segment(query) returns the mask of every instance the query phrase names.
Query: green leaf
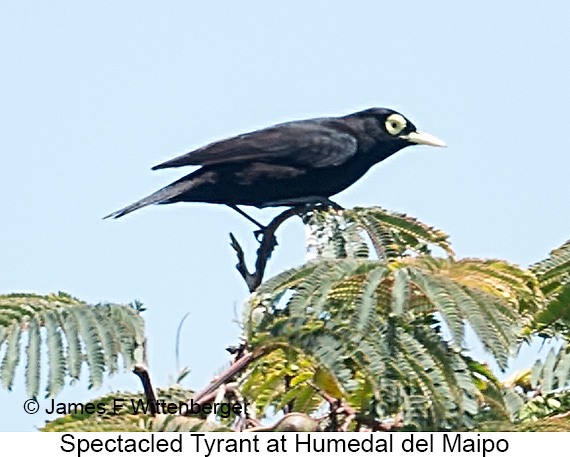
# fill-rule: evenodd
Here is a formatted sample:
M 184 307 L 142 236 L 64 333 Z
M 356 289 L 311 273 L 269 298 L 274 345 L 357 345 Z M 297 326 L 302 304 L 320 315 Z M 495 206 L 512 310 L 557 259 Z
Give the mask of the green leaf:
M 75 315 L 82 336 L 85 344 L 85 354 L 90 372 L 90 383 L 89 388 L 98 389 L 102 383 L 105 364 L 105 360 L 102 348 L 102 344 L 97 330 L 95 321 L 93 317 L 93 313 L 89 310 L 84 308 L 75 308 L 70 311 Z
M 40 361 L 42 349 L 41 326 L 46 328 L 46 344 L 48 352 L 49 372 L 47 390 L 48 396 L 55 396 L 62 388 L 67 374 L 74 380 L 80 376 L 83 360 L 87 361 L 92 387 L 101 385 L 104 371 L 111 373 L 117 370 L 118 355 L 123 355 L 125 368 L 130 369 L 142 360 L 142 350 L 144 339 L 144 324 L 139 314 L 143 306 L 119 305 L 112 304 L 93 306 L 89 305 L 62 292 L 48 295 L 20 294 L 0 295 L 0 345 L 6 346 L 0 374 L 4 388 L 10 389 L 13 384 L 15 371 L 19 361 L 22 330 L 28 332 L 28 342 L 26 348 L 26 387 L 29 397 L 35 397 L 39 390 L 41 365 Z
M 32 317 L 28 323 L 28 344 L 26 349 L 27 361 L 26 372 L 27 394 L 29 398 L 36 398 L 39 392 L 40 374 L 41 348 L 41 343 L 40 328 L 36 319 Z
M 46 397 L 53 397 L 59 393 L 63 387 L 66 370 L 66 362 L 63 351 L 63 346 L 62 337 L 56 315 L 52 312 L 48 310 L 42 314 L 47 332 L 47 342 L 49 362 L 49 376 L 48 380 L 47 393 Z
M 20 345 L 21 326 L 18 322 L 14 322 L 9 329 L 9 332 L 6 341 L 7 345 L 6 352 L 3 359 L 1 368 L 2 370 L 1 374 L 2 384 L 4 388 L 11 390 L 14 379 L 15 371 L 19 361 L 20 353 Z

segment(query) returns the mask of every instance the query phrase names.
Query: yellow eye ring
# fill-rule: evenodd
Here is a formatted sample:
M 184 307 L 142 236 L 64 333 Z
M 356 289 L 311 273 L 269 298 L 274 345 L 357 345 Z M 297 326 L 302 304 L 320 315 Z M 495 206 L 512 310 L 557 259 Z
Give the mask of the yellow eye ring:
M 397 135 L 402 132 L 406 128 L 407 122 L 405 118 L 399 114 L 392 114 L 388 116 L 385 122 L 385 127 L 387 132 L 392 135 Z

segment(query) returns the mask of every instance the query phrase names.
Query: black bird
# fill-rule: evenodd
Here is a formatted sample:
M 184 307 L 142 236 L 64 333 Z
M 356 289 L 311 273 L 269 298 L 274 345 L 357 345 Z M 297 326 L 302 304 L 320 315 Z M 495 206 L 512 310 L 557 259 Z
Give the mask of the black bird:
M 118 218 L 146 205 L 174 203 L 182 201 L 226 204 L 258 224 L 235 205 L 248 205 L 257 207 L 309 205 L 321 204 L 337 206 L 328 199 L 343 190 L 359 179 L 369 168 L 407 146 L 418 144 L 445 146 L 442 141 L 426 133 L 418 132 L 413 124 L 402 115 L 390 109 L 372 108 L 342 117 L 319 118 L 285 123 L 213 143 L 153 167 L 155 169 L 193 165 L 201 165 L 199 169 L 141 200 L 106 216 Z

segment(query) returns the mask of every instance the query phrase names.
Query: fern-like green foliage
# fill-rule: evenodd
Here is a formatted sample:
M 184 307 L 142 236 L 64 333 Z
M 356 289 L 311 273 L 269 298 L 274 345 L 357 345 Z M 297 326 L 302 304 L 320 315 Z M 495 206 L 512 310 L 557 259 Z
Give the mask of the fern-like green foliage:
M 46 397 L 52 397 L 59 393 L 64 385 L 65 378 L 78 379 L 84 362 L 89 370 L 90 387 L 97 388 L 101 385 L 105 370 L 112 374 L 118 370 L 118 355 L 122 356 L 124 366 L 128 371 L 143 360 L 144 325 L 140 313 L 140 304 L 130 305 L 105 304 L 93 306 L 60 292 L 54 295 L 42 295 L 22 294 L 0 295 L 0 346 L 5 350 L 0 369 L 0 379 L 4 388 L 11 389 L 13 385 L 16 369 L 20 361 L 24 333 L 27 333 L 27 343 L 25 348 L 26 362 L 26 384 L 29 397 L 35 397 L 39 394 L 42 345 L 46 345 L 49 365 L 48 382 L 46 388 Z
M 275 361 L 275 352 L 261 361 L 243 382 L 246 388 L 256 385 L 266 394 L 258 396 L 258 409 L 279 408 L 286 404 L 296 411 L 308 413 L 318 404 L 318 386 L 316 380 L 318 371 L 326 373 L 338 394 L 370 419 L 382 420 L 403 413 L 407 427 L 424 430 L 472 427 L 479 408 L 492 406 L 493 401 L 505 411 L 510 409 L 502 393 L 493 396 L 488 381 L 483 388 L 476 382 L 482 375 L 464 354 L 464 324 L 468 322 L 486 348 L 504 369 L 524 322 L 523 315 L 536 309 L 538 292 L 534 276 L 504 261 L 471 259 L 455 260 L 446 235 L 407 216 L 375 208 L 357 208 L 339 213 L 316 213 L 306 221 L 310 228 L 310 248 L 318 258 L 302 266 L 283 272 L 260 286 L 244 310 L 246 337 L 254 348 L 278 348 L 284 353 Z M 433 257 L 433 249 L 439 248 L 445 257 Z M 295 379 L 295 389 L 282 388 Z
M 245 378 L 240 390 L 246 398 L 255 399 L 258 418 L 273 410 L 285 409 L 295 411 L 315 411 L 323 404 L 323 398 L 319 396 L 316 387 L 318 383 L 318 376 L 313 359 L 307 356 L 297 349 L 284 347 L 271 352 L 266 356 L 259 359 L 252 365 L 250 375 Z
M 449 255 L 454 256 L 447 236 L 444 232 L 428 226 L 413 218 L 404 214 L 384 210 L 378 207 L 358 208 L 344 210 L 340 215 L 335 211 L 318 211 L 310 214 L 304 219 L 311 233 L 308 242 L 309 248 L 320 258 L 369 257 L 369 245 L 371 245 L 378 259 L 386 261 L 405 256 L 416 254 L 430 254 L 435 246 Z
M 530 387 L 535 390 L 540 389 L 540 394 L 549 394 L 555 391 L 559 391 L 563 389 L 567 389 L 570 382 L 570 343 L 566 340 L 563 345 L 558 349 L 551 348 L 544 362 L 537 360 L 532 368 L 530 375 Z
M 530 269 L 535 274 L 538 279 L 540 287 L 545 297 L 545 305 L 541 311 L 535 316 L 531 331 L 545 336 L 558 335 L 562 335 L 567 337 L 570 333 L 570 241 L 568 241 L 560 247 L 551 252 L 548 258 L 533 265 Z
M 570 431 L 570 391 L 566 390 L 562 391 L 552 392 L 547 393 L 535 391 L 535 395 L 527 400 L 518 410 L 515 421 L 510 422 L 497 420 L 501 418 L 494 418 L 488 419 L 483 415 L 477 426 L 477 431 Z M 522 378 L 515 381 L 527 384 L 527 374 L 529 371 L 522 373 Z
M 552 395 L 567 392 L 570 384 L 570 244 L 569 240 L 560 247 L 552 251 L 547 258 L 531 266 L 530 270 L 537 276 L 539 286 L 544 296 L 544 303 L 541 309 L 533 316 L 533 319 L 524 332 L 528 335 L 536 335 L 547 338 L 556 336 L 563 339 L 563 344 L 558 348 L 551 348 L 544 362 L 537 360 L 530 373 L 529 390 L 535 390 L 541 400 L 543 395 Z M 542 404 L 537 399 L 528 407 L 527 417 L 533 417 L 536 408 L 540 409 L 556 402 L 556 400 Z
M 570 280 L 570 240 L 550 253 L 549 257 L 533 265 L 531 268 L 539 279 L 541 287 L 546 296 L 556 295 Z
M 481 432 L 570 432 L 570 418 L 567 416 L 560 415 L 536 420 L 528 420 L 523 422 L 513 423 L 505 421 L 491 421 L 478 424 L 474 431 Z

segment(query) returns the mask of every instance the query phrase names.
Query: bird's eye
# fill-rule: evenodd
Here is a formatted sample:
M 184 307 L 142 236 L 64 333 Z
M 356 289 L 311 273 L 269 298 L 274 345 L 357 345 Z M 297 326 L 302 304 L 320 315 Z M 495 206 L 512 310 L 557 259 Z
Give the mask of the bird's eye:
M 397 135 L 402 132 L 406 128 L 407 122 L 405 118 L 399 114 L 392 114 L 387 118 L 385 123 L 385 127 L 388 133 L 392 135 Z

